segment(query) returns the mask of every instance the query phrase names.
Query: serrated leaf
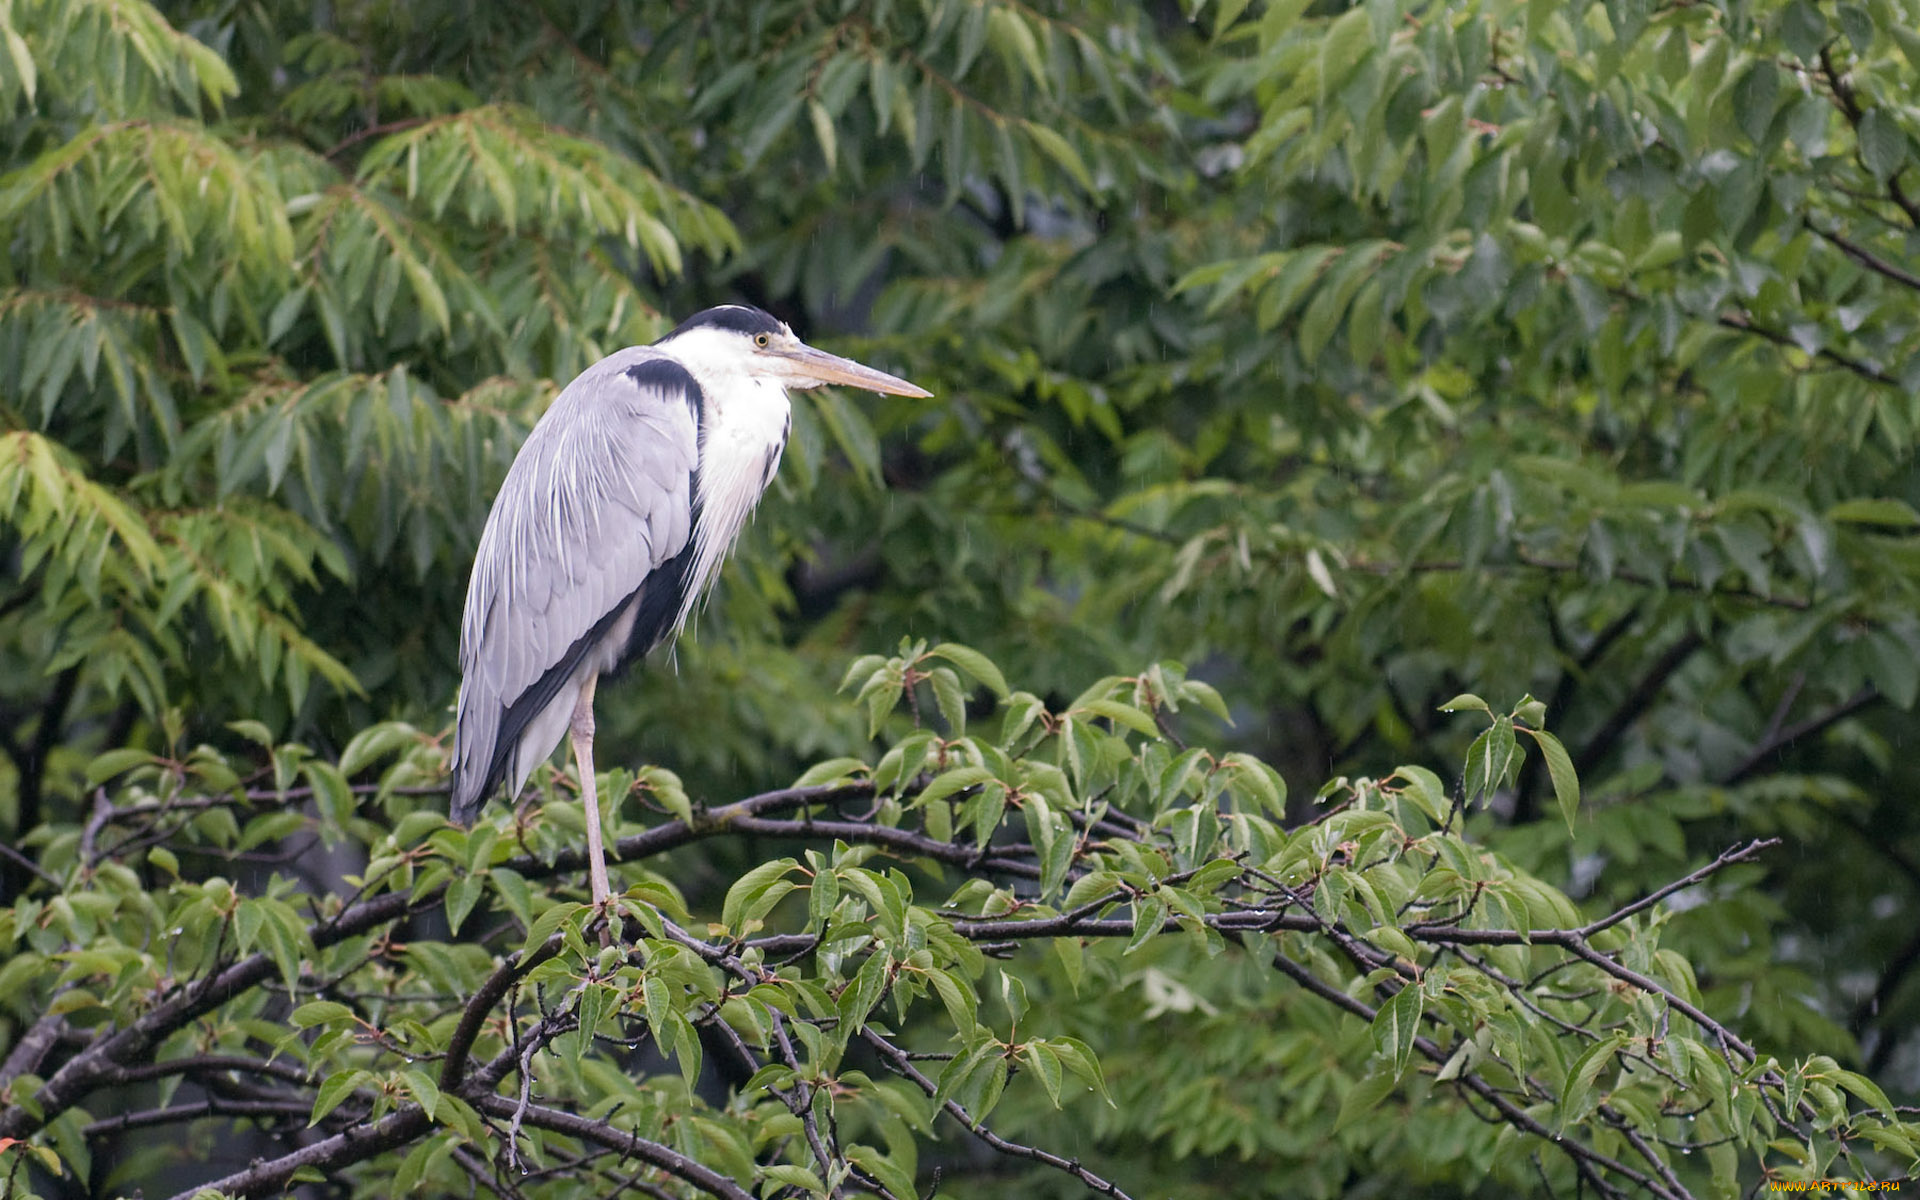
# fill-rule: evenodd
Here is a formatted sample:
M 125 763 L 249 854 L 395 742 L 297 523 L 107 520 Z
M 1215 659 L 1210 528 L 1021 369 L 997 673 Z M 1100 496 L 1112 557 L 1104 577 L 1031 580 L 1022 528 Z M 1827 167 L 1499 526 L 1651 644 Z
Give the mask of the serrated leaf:
M 440 1098 L 440 1091 L 434 1080 L 423 1071 L 416 1068 L 408 1068 L 399 1073 L 403 1085 L 419 1105 L 430 1117 L 437 1109 Z
M 1400 766 L 1391 777 L 1403 780 L 1406 786 L 1402 790 L 1402 795 L 1408 797 L 1422 813 L 1429 817 L 1436 827 L 1444 825 L 1450 808 L 1445 787 L 1437 775 L 1426 767 L 1412 766 Z
M 1581 799 L 1580 783 L 1570 756 L 1556 736 L 1544 730 L 1526 729 L 1527 733 L 1535 739 L 1546 761 L 1558 804 L 1569 831 L 1573 830 Z
M 1060 1106 L 1060 1098 L 1064 1072 L 1059 1056 L 1052 1047 L 1044 1042 L 1036 1040 L 1023 1046 L 1018 1057 L 1027 1064 L 1039 1079 L 1051 1102 L 1057 1110 Z
M 812 766 L 793 782 L 793 788 L 806 788 L 849 781 L 865 774 L 868 769 L 866 764 L 860 759 L 848 757 L 840 757 L 823 761 Z
M 1377 1010 L 1371 1026 L 1374 1049 L 1388 1060 L 1393 1080 L 1397 1081 L 1405 1072 L 1410 1062 L 1419 1029 L 1423 1006 L 1422 990 L 1417 986 L 1404 983 L 1398 992 Z
M 928 977 L 959 1034 L 963 1037 L 969 1037 L 978 1024 L 977 1014 L 978 1000 L 971 985 L 954 973 L 938 968 L 928 971 Z
M 104 752 L 92 759 L 87 768 L 86 776 L 89 786 L 98 786 L 127 770 L 154 762 L 154 756 L 147 751 L 134 748 L 121 748 Z
M 943 643 L 935 646 L 927 652 L 931 656 L 943 658 L 953 663 L 979 683 L 987 687 L 997 698 L 1004 699 L 1009 695 L 1009 688 L 1000 670 L 984 655 L 969 647 L 955 643 Z
M 742 876 L 729 888 L 723 903 L 722 922 L 729 930 L 740 932 L 743 915 L 748 906 L 774 885 L 799 868 L 799 864 L 792 858 L 783 858 L 758 865 Z
M 997 782 L 991 771 L 981 766 L 963 766 L 945 772 L 933 778 L 914 800 L 916 804 L 924 805 L 950 797 L 968 788 Z
M 448 887 L 443 898 L 450 932 L 457 934 L 465 920 L 477 903 L 484 890 L 484 878 L 478 875 L 469 874 L 454 880 Z
M 317 1090 L 310 1115 L 309 1128 L 317 1124 L 344 1101 L 369 1077 L 366 1071 L 356 1069 L 329 1074 L 321 1083 Z
M 928 681 L 934 692 L 937 706 L 948 727 L 951 736 L 956 738 L 964 736 L 966 728 L 966 700 L 957 676 L 951 669 L 940 666 L 929 673 Z
M 1849 1093 L 1876 1109 L 1888 1122 L 1898 1124 L 1902 1118 L 1883 1089 L 1872 1080 L 1860 1074 L 1842 1069 L 1834 1069 L 1827 1076 Z
M 418 742 L 418 732 L 410 725 L 398 722 L 386 722 L 369 727 L 352 738 L 342 752 L 338 766 L 342 774 L 351 777 L 380 759 L 390 756 Z
M 1159 738 L 1160 732 L 1152 716 L 1132 706 L 1113 699 L 1094 699 L 1079 706 L 1077 710 L 1110 720 L 1123 727 L 1152 738 Z
M 291 1015 L 291 1021 L 295 1028 L 303 1029 L 325 1024 L 340 1022 L 350 1022 L 355 1018 L 352 1010 L 344 1004 L 333 1001 L 313 1001 L 300 1005 Z
M 1115 1103 L 1108 1091 L 1098 1059 L 1084 1041 L 1070 1037 L 1049 1038 L 1049 1043 L 1065 1068 L 1091 1085 L 1111 1108 Z
M 1566 1084 L 1562 1090 L 1559 1107 L 1560 1128 L 1564 1129 L 1583 1119 L 1593 1106 L 1592 1090 L 1600 1072 L 1612 1061 L 1614 1055 L 1626 1039 L 1624 1034 L 1614 1033 L 1590 1045 L 1569 1067 Z
M 524 941 L 520 952 L 523 956 L 542 946 L 568 919 L 578 917 L 588 909 L 586 905 L 562 902 L 550 906 L 540 914 L 529 928 L 528 935 Z

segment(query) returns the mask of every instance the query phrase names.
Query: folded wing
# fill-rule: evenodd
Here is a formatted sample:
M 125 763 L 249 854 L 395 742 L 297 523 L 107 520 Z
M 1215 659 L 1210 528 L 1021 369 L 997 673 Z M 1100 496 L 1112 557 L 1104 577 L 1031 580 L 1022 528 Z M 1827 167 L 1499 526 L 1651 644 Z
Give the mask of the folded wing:
M 650 347 L 621 350 L 586 370 L 562 391 L 523 445 L 494 503 L 478 549 L 464 613 L 451 816 L 468 824 L 501 781 L 515 794 L 564 734 L 584 680 L 650 649 L 673 634 L 690 587 L 702 391 L 685 369 Z

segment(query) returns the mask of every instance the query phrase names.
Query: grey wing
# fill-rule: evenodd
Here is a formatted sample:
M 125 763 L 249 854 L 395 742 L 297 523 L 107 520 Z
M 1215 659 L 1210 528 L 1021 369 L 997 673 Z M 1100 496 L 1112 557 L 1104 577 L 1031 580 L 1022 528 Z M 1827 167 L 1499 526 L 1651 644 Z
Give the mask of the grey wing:
M 699 386 L 674 360 L 645 347 L 620 351 L 583 372 L 564 390 L 529 436 L 511 467 L 489 516 L 476 556 L 462 624 L 461 665 L 451 816 L 467 825 L 503 779 L 516 794 L 533 768 L 559 744 L 585 680 L 668 637 L 684 610 L 691 565 L 701 394 Z

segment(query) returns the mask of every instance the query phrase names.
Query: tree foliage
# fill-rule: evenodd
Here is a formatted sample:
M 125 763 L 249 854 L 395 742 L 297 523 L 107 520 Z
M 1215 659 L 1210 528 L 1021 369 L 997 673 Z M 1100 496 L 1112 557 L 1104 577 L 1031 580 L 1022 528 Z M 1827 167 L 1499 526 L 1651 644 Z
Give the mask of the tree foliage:
M 874 5 L 336 5 L 0 0 L 0 838 L 3 842 L 0 1137 L 9 1186 L 62 1196 L 175 1187 L 153 1127 L 309 1129 L 226 1171 L 232 1192 L 277 1192 L 307 1163 L 356 1187 L 570 1194 L 582 1177 L 720 1194 L 836 1190 L 968 1196 L 991 1186 L 961 1127 L 1037 1193 L 1336 1193 L 1362 1186 L 1723 1195 L 1761 1180 L 1906 1171 L 1916 1135 L 1890 1101 L 1920 1092 L 1920 845 L 1902 747 L 1920 684 L 1920 482 L 1912 468 L 1920 391 L 1920 11 L 1911 2 L 1060 5 L 940 0 Z M 591 360 L 734 296 L 932 387 L 932 404 L 808 396 L 780 482 L 676 663 L 605 695 L 601 724 L 631 893 L 612 949 L 571 901 L 579 813 L 563 773 L 468 835 L 436 819 L 465 572 L 494 487 L 545 400 Z

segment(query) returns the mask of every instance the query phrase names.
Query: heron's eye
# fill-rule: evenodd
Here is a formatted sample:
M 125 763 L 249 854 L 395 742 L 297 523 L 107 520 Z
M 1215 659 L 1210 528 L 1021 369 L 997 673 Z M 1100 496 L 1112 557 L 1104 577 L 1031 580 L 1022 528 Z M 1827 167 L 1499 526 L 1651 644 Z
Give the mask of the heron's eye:
M 767 348 L 770 344 L 770 335 L 763 332 L 754 335 L 754 344 L 760 348 Z

